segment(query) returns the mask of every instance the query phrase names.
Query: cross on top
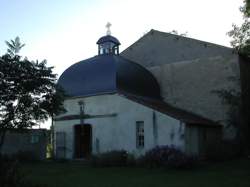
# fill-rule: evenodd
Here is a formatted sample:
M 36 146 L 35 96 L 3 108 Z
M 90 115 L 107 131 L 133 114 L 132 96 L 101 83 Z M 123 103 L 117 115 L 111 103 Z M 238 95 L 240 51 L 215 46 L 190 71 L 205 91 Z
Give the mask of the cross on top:
M 111 23 L 109 21 L 106 25 L 107 30 L 106 34 L 109 35 L 111 35 L 111 29 L 110 31 Z

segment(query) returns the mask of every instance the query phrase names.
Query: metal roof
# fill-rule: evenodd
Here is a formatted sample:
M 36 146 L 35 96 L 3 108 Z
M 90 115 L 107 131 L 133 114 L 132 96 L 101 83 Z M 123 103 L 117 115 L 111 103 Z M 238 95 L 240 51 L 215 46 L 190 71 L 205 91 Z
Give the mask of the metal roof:
M 120 45 L 120 43 L 118 39 L 110 35 L 108 35 L 101 37 L 97 42 L 97 44 L 101 44 L 107 42 L 112 42 L 116 44 L 116 45 Z
M 220 124 L 216 122 L 206 118 L 202 116 L 197 115 L 189 111 L 184 110 L 173 106 L 170 104 L 158 99 L 135 95 L 136 94 L 132 94 L 125 92 L 119 92 L 120 95 L 128 99 L 143 105 L 151 108 L 157 111 L 172 117 L 188 124 L 198 125 L 207 126 L 221 126 Z
M 87 96 L 104 94 L 109 93 L 115 93 L 119 91 L 125 91 L 129 93 L 144 96 L 155 98 L 161 98 L 160 93 L 160 88 L 156 80 L 152 74 L 147 70 L 141 66 L 120 56 L 108 54 L 109 55 L 99 55 L 79 62 L 71 66 L 63 72 L 58 81 L 58 83 L 65 91 L 68 96 L 73 97 Z

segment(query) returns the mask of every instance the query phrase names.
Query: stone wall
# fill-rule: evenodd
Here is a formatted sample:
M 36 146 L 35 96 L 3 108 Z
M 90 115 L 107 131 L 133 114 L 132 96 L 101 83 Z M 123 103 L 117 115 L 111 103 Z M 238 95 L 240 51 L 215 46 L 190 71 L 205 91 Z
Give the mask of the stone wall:
M 218 97 L 215 91 L 226 89 L 231 89 L 240 90 L 240 85 L 239 81 L 240 76 L 238 55 L 234 53 L 232 49 L 214 44 L 179 36 L 152 30 L 147 34 L 125 50 L 121 55 L 126 58 L 138 63 L 148 69 L 156 77 L 161 89 L 161 94 L 165 101 L 175 107 L 191 112 L 220 123 L 226 127 L 228 119 L 228 110 L 229 106 L 222 102 L 222 98 Z M 235 134 L 235 130 L 233 127 L 229 128 L 228 127 L 224 129 L 224 138 L 228 139 L 233 138 Z

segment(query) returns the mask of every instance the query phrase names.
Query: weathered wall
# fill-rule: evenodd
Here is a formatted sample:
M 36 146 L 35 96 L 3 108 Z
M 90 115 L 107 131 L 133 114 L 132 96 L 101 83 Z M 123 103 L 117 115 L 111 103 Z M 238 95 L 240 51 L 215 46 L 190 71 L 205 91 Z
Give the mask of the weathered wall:
M 19 152 L 27 153 L 30 157 L 35 159 L 39 159 L 41 160 L 46 158 L 46 157 L 47 135 L 46 130 L 39 129 L 36 129 L 32 130 L 11 130 L 7 131 L 2 149 L 2 153 L 7 155 L 11 155 L 16 154 Z
M 161 93 L 165 101 L 177 107 L 197 114 L 221 123 L 226 125 L 228 118 L 228 107 L 214 91 L 233 89 L 239 90 L 240 88 L 239 82 L 231 80 L 231 77 L 239 77 L 239 71 L 237 63 L 237 58 L 216 57 L 201 60 L 200 59 L 169 64 L 148 68 L 156 76 L 161 88 Z M 234 132 L 232 128 L 225 128 L 224 138 L 229 138 L 234 136 Z
M 219 90 L 232 88 L 238 90 L 240 89 L 239 81 L 233 81 L 232 76 L 237 80 L 240 76 L 238 55 L 233 53 L 232 49 L 225 47 L 193 39 L 155 31 L 151 31 L 147 35 L 143 37 L 124 51 L 121 55 L 140 64 L 150 70 L 154 75 L 160 85 L 162 96 L 166 102 L 174 106 L 202 116 L 225 125 L 227 123 L 228 115 L 227 116 L 228 106 L 213 92 Z M 224 128 L 224 138 L 233 138 L 235 134 L 234 128 Z
M 83 98 L 71 99 L 65 101 L 65 106 L 68 112 L 62 115 L 79 114 L 79 107 L 78 103 L 80 100 L 84 102 L 85 106 L 85 114 L 96 116 L 97 115 L 105 115 L 102 117 L 96 117 L 84 119 L 84 123 L 92 125 L 92 153 L 124 149 L 138 156 L 156 145 L 175 145 L 184 151 L 184 131 L 185 125 L 181 123 L 177 120 L 161 113 L 155 112 L 155 121 L 157 134 L 156 136 L 153 127 L 153 110 L 124 98 L 118 95 L 103 95 L 101 96 L 96 96 Z M 65 121 L 55 121 L 55 132 L 66 132 L 66 158 L 72 158 L 74 154 L 74 134 L 73 129 L 75 124 L 80 124 L 80 120 L 69 120 Z M 136 149 L 136 121 L 144 121 L 145 135 L 145 145 L 144 149 Z M 113 114 L 113 117 L 108 115 Z
M 177 35 L 161 32 L 155 30 L 151 30 L 150 32 L 145 35 L 129 47 L 122 52 L 121 55 L 122 56 L 140 64 L 145 67 L 148 67 L 169 64 L 181 61 L 187 61 L 195 59 L 201 59 L 210 57 L 221 56 L 230 56 L 234 55 L 232 49 L 230 48 L 203 41 Z

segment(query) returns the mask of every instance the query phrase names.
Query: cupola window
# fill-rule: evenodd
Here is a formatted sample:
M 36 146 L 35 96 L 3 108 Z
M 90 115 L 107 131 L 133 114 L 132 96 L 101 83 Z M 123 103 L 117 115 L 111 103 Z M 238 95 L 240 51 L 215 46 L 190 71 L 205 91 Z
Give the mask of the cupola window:
M 113 55 L 119 55 L 119 48 L 120 42 L 115 37 L 111 36 L 111 33 L 110 28 L 111 24 L 109 23 L 108 22 L 106 26 L 107 30 L 106 36 L 101 37 L 97 42 L 98 46 L 98 55 L 110 54 Z

